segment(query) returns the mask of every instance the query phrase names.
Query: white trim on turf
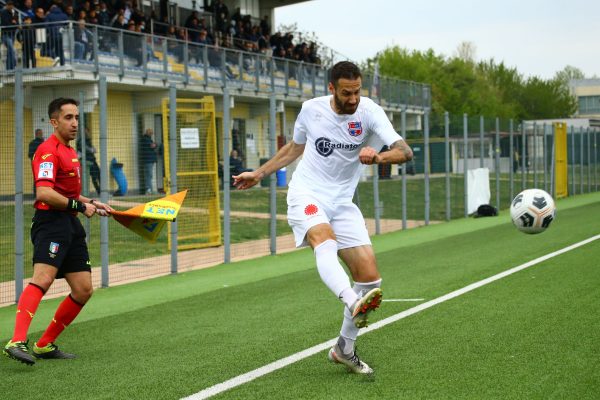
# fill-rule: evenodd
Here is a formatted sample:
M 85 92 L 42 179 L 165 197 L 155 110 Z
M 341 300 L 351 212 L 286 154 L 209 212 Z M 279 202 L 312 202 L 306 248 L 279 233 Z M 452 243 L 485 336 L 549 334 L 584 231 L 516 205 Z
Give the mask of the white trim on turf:
M 358 335 L 362 335 L 385 326 L 436 305 L 454 298 L 478 288 L 552 258 L 587 244 L 596 240 L 600 239 L 600 234 L 566 247 L 562 249 L 538 258 L 467 286 L 389 317 L 379 321 L 360 331 Z M 335 338 L 284 358 L 276 361 L 254 370 L 207 388 L 197 393 L 184 398 L 183 400 L 198 400 L 205 399 L 246 383 L 323 351 L 328 349 L 336 343 L 337 338 Z

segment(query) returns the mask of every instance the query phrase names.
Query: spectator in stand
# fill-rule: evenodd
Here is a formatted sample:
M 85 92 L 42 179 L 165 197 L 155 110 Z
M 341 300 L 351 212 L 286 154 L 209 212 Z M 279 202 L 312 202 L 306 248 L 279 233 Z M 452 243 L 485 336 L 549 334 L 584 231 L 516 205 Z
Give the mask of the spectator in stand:
M 209 36 L 207 30 L 205 29 L 201 29 L 199 35 L 199 39 L 198 37 L 197 43 L 207 45 L 213 45 L 214 42 L 212 40 Z
M 208 36 L 212 38 L 212 36 L 209 31 L 209 28 L 204 17 L 202 17 L 198 19 L 198 29 L 201 30 L 203 29 L 207 31 L 208 35 Z
M 88 24 L 92 24 L 97 25 L 99 24 L 98 16 L 96 11 L 94 8 L 87 13 L 86 21 Z
M 168 16 L 164 15 L 160 21 L 156 20 L 155 19 L 154 28 L 154 34 L 157 35 L 166 37 L 168 30 L 169 27 Z
M 216 37 L 220 37 L 224 34 L 227 34 L 227 31 L 229 27 L 228 21 L 226 20 L 224 16 L 223 17 L 216 19 L 215 20 L 214 28 L 213 32 L 215 36 Z
M 193 18 L 193 19 L 189 21 L 189 23 L 186 22 L 186 28 L 188 31 L 188 38 L 190 42 L 197 42 L 200 34 L 200 29 L 199 22 L 197 18 Z
M 196 62 L 196 64 L 199 64 L 202 57 L 202 49 L 196 44 L 200 44 L 201 34 L 201 29 L 197 18 L 193 18 L 190 22 L 190 26 L 187 30 L 188 34 L 188 38 L 190 42 L 189 51 L 189 56 L 190 62 L 193 58 Z
M 32 20 L 35 15 L 33 4 L 32 0 L 24 0 L 23 3 L 23 7 L 22 5 L 21 10 L 25 15 L 25 16 L 29 16 Z
M 285 48 L 281 47 L 280 47 L 276 49 L 275 57 L 280 58 L 286 58 L 286 52 Z M 282 71 L 284 70 L 284 63 L 282 62 L 278 62 L 277 65 L 279 70 Z
M 101 190 L 101 186 L 100 181 L 101 173 L 96 157 L 97 150 L 93 145 L 91 134 L 89 128 L 85 127 L 85 150 L 86 168 L 88 171 L 93 185 L 95 189 L 98 196 L 100 196 Z M 79 159 L 83 161 L 82 143 L 83 141 L 79 135 L 76 141 L 76 147 Z
M 221 51 L 222 51 L 219 47 L 219 41 L 213 41 L 209 38 L 207 33 L 201 33 L 206 32 L 205 30 L 201 31 L 200 39 L 199 43 L 202 43 L 208 45 L 215 45 L 208 48 L 208 61 L 210 66 L 213 67 L 220 68 L 222 64 L 221 55 Z
M 230 157 L 230 171 L 231 175 L 238 175 L 244 172 L 249 172 L 253 169 L 248 169 L 244 167 L 244 163 L 242 158 L 239 154 L 238 150 L 234 148 L 231 150 Z M 231 183 L 233 187 L 233 180 L 232 178 Z
M 215 29 L 223 34 L 227 34 L 227 29 L 228 31 L 230 25 L 229 16 L 229 12 L 227 6 L 223 4 L 221 0 L 215 0 L 213 7 L 213 18 L 215 22 Z
M 268 34 L 261 34 L 258 39 L 257 41 L 258 51 L 263 54 L 267 56 L 271 56 L 273 53 L 273 51 L 270 45 L 270 35 Z
M 131 19 L 135 21 L 136 25 L 141 24 L 145 26 L 147 22 L 147 19 L 145 15 L 142 10 L 138 9 L 139 8 L 134 8 L 134 10 L 133 15 Z
M 77 17 L 74 11 L 74 7 L 72 5 L 68 5 L 64 8 L 64 12 L 69 20 L 76 21 L 77 19 Z
M 175 55 L 177 51 L 176 49 L 178 45 L 177 40 L 177 31 L 175 26 L 173 25 L 169 25 L 166 32 L 165 36 L 167 39 L 167 52 L 173 55 Z
M 309 47 L 310 55 L 310 62 L 316 64 L 320 65 L 321 63 L 321 61 L 318 55 L 318 52 L 316 43 L 312 42 L 311 43 Z
M 33 18 L 32 19 L 32 23 L 35 24 L 41 24 L 45 22 L 46 20 L 46 14 L 43 8 L 38 6 L 35 10 L 35 14 Z M 39 28 L 39 27 L 40 26 L 36 27 Z
M 174 53 L 176 57 L 178 63 L 182 63 L 184 60 L 184 49 L 185 47 L 184 42 L 188 42 L 188 37 L 187 30 L 181 27 L 177 29 L 176 36 L 177 41 L 175 42 L 177 45 L 174 50 L 175 52 Z
M 245 40 L 255 43 L 258 41 L 260 35 L 259 32 L 259 27 L 256 25 L 251 27 L 249 31 L 247 29 L 246 32 Z
M 275 53 L 279 53 L 279 49 L 282 45 L 282 37 L 280 32 L 275 32 L 270 38 L 270 44 Z
M 128 26 L 127 30 L 123 35 L 123 41 L 124 53 L 130 57 L 134 58 L 136 61 L 136 67 L 140 67 L 143 65 L 142 42 L 142 36 L 135 31 L 136 27 L 135 23 L 132 21 Z
M 125 21 L 125 18 L 123 14 L 121 13 L 120 13 L 116 15 L 116 18 L 112 25 L 113 28 L 117 29 L 121 29 L 125 30 L 128 29 L 128 25 Z
M 237 6 L 234 12 L 231 17 L 231 20 L 236 21 L 236 25 L 238 22 L 242 22 L 241 8 Z
M 35 130 L 35 138 L 29 143 L 28 150 L 28 158 L 31 160 L 40 144 L 44 142 L 43 131 L 43 130 L 39 128 Z
M 198 25 L 197 22 L 199 18 L 198 16 L 198 12 L 195 10 L 194 9 L 186 19 L 184 26 L 184 27 L 192 29 L 196 29 L 197 25 Z M 193 23 L 194 18 L 196 20 L 196 24 Z
M 67 15 L 63 12 L 59 6 L 55 4 L 56 5 L 51 6 L 50 10 L 46 18 L 46 22 L 48 23 L 47 34 L 48 48 L 50 57 L 55 58 L 55 65 L 59 60 L 61 66 L 65 64 L 62 35 L 61 29 L 68 20 Z
M 294 45 L 293 43 L 294 37 L 293 33 L 286 33 L 282 41 L 282 45 L 287 51 L 291 46 L 292 50 Z M 291 58 L 291 53 L 290 51 L 289 57 Z
M 85 19 L 81 18 L 77 23 L 74 28 L 74 58 L 81 60 L 86 60 L 88 55 L 91 54 L 90 59 L 91 61 L 93 58 L 93 45 L 92 47 L 93 35 L 86 27 Z
M 252 30 L 253 26 L 252 22 L 251 17 L 250 15 L 246 15 L 242 17 L 242 25 L 244 26 L 244 30 L 247 32 L 249 32 Z
M 104 26 L 110 26 L 112 18 L 110 13 L 105 2 L 101 2 L 100 5 L 100 10 L 98 14 L 98 24 Z
M 143 167 L 145 194 L 151 194 L 156 193 L 154 180 L 155 170 L 155 166 L 158 159 L 158 147 L 153 139 L 154 131 L 148 127 L 142 136 L 140 143 L 140 157 Z
M 14 42 L 18 21 L 18 16 L 16 11 L 14 8 L 14 2 L 11 0 L 7 0 L 4 8 L 0 13 L 1 41 L 7 49 L 6 58 L 6 69 L 11 70 L 15 68 L 17 60 L 14 46 Z
M 271 34 L 271 28 L 269 23 L 269 19 L 268 15 L 265 15 L 261 20 L 259 25 L 261 33 L 266 36 Z
M 128 24 L 133 15 L 133 9 L 131 1 L 130 2 L 129 0 L 125 2 L 125 5 L 123 9 L 123 14 L 125 18 L 125 22 Z
M 36 44 L 35 29 L 32 25 L 31 27 L 32 19 L 28 14 L 23 19 L 23 25 L 20 34 L 22 46 L 22 50 L 23 68 L 36 68 L 35 46 Z
M 112 16 L 107 5 L 104 1 L 98 4 L 98 25 L 105 27 L 110 27 L 111 25 Z M 99 43 L 99 47 L 101 51 L 109 52 L 111 48 L 111 36 L 114 34 L 107 29 L 99 28 L 98 31 L 99 37 L 98 39 Z
M 240 30 L 242 29 L 238 28 L 237 23 L 235 20 L 231 20 L 229 23 L 229 25 L 226 30 L 225 34 L 230 37 L 235 38 Z
M 221 1 L 223 0 L 214 0 L 212 8 L 215 20 L 218 24 L 219 20 L 219 19 L 223 19 L 226 23 L 229 18 L 229 12 L 228 7 Z
M 80 15 L 79 13 L 82 11 L 84 11 L 87 17 L 92 9 L 90 0 L 86 0 L 82 2 L 79 1 L 78 3 L 82 3 L 80 7 L 77 10 L 77 14 Z
M 40 44 L 40 56 L 48 56 L 48 51 L 45 25 L 46 15 L 44 9 L 41 7 L 37 7 L 35 10 L 35 15 L 32 20 L 32 22 L 36 31 L 36 41 L 39 40 L 38 44 Z
M 83 19 L 85 21 L 87 18 L 87 12 L 85 10 L 81 10 L 76 13 L 77 14 L 77 18 L 76 20 L 77 22 Z

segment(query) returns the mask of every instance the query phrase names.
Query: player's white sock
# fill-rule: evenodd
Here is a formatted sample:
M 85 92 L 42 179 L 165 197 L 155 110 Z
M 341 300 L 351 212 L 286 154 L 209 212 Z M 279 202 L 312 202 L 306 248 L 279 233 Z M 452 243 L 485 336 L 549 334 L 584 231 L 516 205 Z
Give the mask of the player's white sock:
M 354 351 L 355 343 L 356 340 L 341 336 L 340 336 L 337 341 L 337 345 L 340 349 L 342 353 L 342 355 L 347 357 L 353 355 Z
M 344 354 L 349 354 L 354 348 L 354 343 L 358 335 L 359 329 L 354 324 L 350 307 L 344 307 L 344 317 L 340 333 L 340 337 L 345 339 L 348 346 L 351 344 L 352 346 L 348 352 L 345 348 L 343 349 Z M 372 282 L 356 282 L 352 288 L 353 291 L 359 299 L 362 295 L 375 288 L 381 287 L 382 278 Z M 351 343 L 347 342 L 351 341 Z
M 318 271 L 322 280 L 330 290 L 348 306 L 354 303 L 357 298 L 356 292 L 351 289 L 350 281 L 344 269 L 340 263 L 337 254 L 337 245 L 336 241 L 329 239 L 315 247 L 314 251 L 316 258 L 316 262 Z

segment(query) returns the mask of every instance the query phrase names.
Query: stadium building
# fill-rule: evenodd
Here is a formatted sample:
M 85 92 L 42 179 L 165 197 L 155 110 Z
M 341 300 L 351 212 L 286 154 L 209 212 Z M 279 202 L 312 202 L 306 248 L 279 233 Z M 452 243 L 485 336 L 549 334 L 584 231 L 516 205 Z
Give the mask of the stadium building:
M 98 13 L 87 12 L 88 19 L 47 20 L 43 23 L 26 21 L 24 11 L 18 10 L 18 25 L 1 27 L 3 34 L 13 35 L 13 49 L 1 45 L 0 62 L 0 141 L 11 149 L 15 144 L 15 128 L 23 131 L 24 170 L 28 172 L 27 144 L 39 127 L 47 138 L 52 132 L 46 113 L 49 100 L 61 96 L 74 97 L 82 103 L 82 125 L 89 130 L 91 145 L 101 150 L 100 131 L 105 128 L 108 140 L 105 149 L 109 161 L 121 167 L 130 192 L 137 193 L 143 190 L 139 144 L 142 133 L 151 128 L 155 133 L 155 140 L 163 149 L 169 122 L 167 110 L 169 97 L 175 93 L 177 100 L 204 100 L 200 108 L 214 106 L 214 123 L 197 118 L 196 128 L 215 138 L 219 168 L 214 171 L 211 163 L 198 165 L 222 176 L 222 165 L 230 149 L 236 149 L 242 156 L 246 168 L 256 168 L 272 155 L 270 129 L 275 129 L 277 149 L 291 139 L 294 122 L 303 101 L 327 93 L 327 68 L 339 59 L 326 56 L 316 43 L 304 43 L 298 33 L 275 33 L 274 8 L 299 3 L 291 0 L 258 0 L 250 1 L 199 2 L 195 1 L 168 2 L 141 1 L 137 9 L 114 10 L 109 24 L 103 25 Z M 372 97 L 384 107 L 399 132 L 401 115 L 404 111 L 408 127 L 420 125 L 420 115 L 430 106 L 430 89 L 428 85 L 379 77 L 366 73 L 363 80 L 363 95 Z M 14 195 L 14 174 L 8 173 L 0 184 L 0 196 Z M 163 189 L 166 159 L 160 156 L 155 168 L 159 190 Z M 3 157 L 0 162 L 3 171 L 15 171 L 13 157 Z M 193 127 L 192 116 L 183 121 L 178 112 L 177 129 Z M 26 172 L 23 178 L 26 195 L 32 190 L 32 177 Z M 119 193 L 118 183 L 111 176 L 109 186 L 110 193 Z M 17 98 L 22 100 L 22 118 L 15 111 Z M 103 89 L 107 94 L 105 107 L 101 103 Z M 288 180 L 293 169 L 292 165 L 282 180 Z M 101 121 L 106 110 L 106 127 Z M 98 16 L 90 23 L 89 14 Z M 275 118 L 270 117 L 274 106 Z M 223 4 L 229 12 L 223 13 Z
M 590 126 L 600 126 L 600 79 L 583 79 L 571 80 L 569 83 L 571 93 L 576 97 L 578 107 L 576 115 L 577 118 L 581 118 L 588 119 Z

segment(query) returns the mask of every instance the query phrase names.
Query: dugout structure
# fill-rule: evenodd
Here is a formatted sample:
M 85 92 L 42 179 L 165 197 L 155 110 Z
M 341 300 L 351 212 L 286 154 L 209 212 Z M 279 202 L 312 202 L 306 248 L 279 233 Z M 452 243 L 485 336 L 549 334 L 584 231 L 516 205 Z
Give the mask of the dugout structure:
M 178 240 L 177 250 L 185 250 L 222 245 L 220 217 L 219 186 L 215 110 L 215 104 L 213 96 L 207 96 L 201 99 L 191 99 L 177 98 L 176 103 L 176 175 L 178 191 L 188 189 L 188 194 L 177 218 Z M 163 98 L 162 103 L 162 115 L 165 168 L 165 187 L 170 195 L 172 171 L 170 169 L 170 148 L 169 144 L 170 105 L 169 98 Z M 173 227 L 169 223 L 169 250 L 172 245 L 170 232 Z

